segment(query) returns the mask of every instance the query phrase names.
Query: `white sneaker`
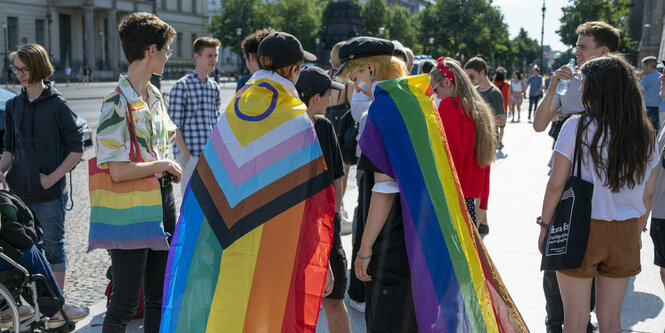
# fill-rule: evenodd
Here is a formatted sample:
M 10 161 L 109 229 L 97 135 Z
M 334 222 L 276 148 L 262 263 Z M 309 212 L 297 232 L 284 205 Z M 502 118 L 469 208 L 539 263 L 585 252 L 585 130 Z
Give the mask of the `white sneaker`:
M 366 303 L 364 302 L 358 302 L 353 300 L 349 300 L 349 304 L 348 302 L 349 307 L 356 311 L 361 313 L 365 313 L 365 309 Z
M 351 234 L 352 234 L 353 230 L 353 223 L 348 221 L 344 219 L 343 218 L 341 222 L 340 235 L 343 236 Z

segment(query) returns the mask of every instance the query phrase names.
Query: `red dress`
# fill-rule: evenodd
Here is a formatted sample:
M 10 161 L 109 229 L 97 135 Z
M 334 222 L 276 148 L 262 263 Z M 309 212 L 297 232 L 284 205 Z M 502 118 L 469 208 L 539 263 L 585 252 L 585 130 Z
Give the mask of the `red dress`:
M 441 117 L 444 129 L 453 160 L 454 167 L 457 173 L 463 192 L 464 197 L 471 198 L 481 198 L 484 191 L 488 192 L 489 184 L 486 180 L 489 171 L 487 167 L 481 168 L 476 161 L 474 145 L 475 137 L 475 123 L 462 111 L 459 97 L 449 97 L 442 100 L 439 106 L 438 110 Z

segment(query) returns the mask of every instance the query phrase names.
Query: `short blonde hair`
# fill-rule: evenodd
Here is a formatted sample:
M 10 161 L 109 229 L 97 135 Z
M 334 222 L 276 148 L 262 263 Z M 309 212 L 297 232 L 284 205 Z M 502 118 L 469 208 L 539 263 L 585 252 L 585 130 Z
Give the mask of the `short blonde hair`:
M 375 66 L 375 81 L 387 80 L 407 76 L 408 72 L 405 63 L 395 56 L 383 55 L 378 55 L 349 60 L 348 62 L 341 72 L 337 77 L 343 80 L 348 80 L 352 74 L 360 70 L 368 64 L 371 63 Z
M 341 61 L 339 57 L 339 50 L 341 47 L 346 41 L 341 41 L 337 43 L 336 43 L 331 50 L 330 55 L 330 64 L 331 64 L 333 68 L 338 69 L 341 65 Z
M 271 69 L 273 72 L 278 74 L 283 77 L 288 79 L 289 74 L 291 73 L 294 67 L 300 68 L 304 62 L 303 60 L 299 60 L 297 63 L 279 68 L 275 69 L 271 67 L 273 67 L 273 59 L 266 55 L 261 55 L 257 57 L 259 63 L 263 69 Z
M 49 57 L 45 49 L 40 44 L 25 44 L 16 51 L 10 54 L 10 58 L 13 64 L 14 59 L 17 57 L 25 64 L 29 73 L 29 83 L 32 84 L 48 78 L 54 74 L 54 68 L 50 62 Z

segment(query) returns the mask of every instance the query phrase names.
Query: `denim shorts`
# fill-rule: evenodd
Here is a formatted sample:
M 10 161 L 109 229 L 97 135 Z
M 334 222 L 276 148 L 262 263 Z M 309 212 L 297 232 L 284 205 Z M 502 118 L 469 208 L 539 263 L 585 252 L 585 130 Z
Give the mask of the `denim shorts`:
M 60 199 L 51 201 L 38 203 L 29 203 L 27 204 L 32 210 L 35 216 L 36 222 L 41 228 L 43 233 L 43 248 L 45 256 L 51 267 L 52 271 L 57 272 L 62 272 L 66 270 L 67 264 L 67 258 L 65 250 L 64 236 L 65 230 L 64 226 L 65 212 L 62 201 Z

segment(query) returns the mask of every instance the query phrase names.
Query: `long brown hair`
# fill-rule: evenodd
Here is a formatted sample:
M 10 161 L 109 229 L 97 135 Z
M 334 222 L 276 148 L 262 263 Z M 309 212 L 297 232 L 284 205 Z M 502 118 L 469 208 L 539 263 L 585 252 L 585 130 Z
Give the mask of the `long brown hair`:
M 458 61 L 447 57 L 443 62 L 453 72 L 455 79 L 453 96 L 459 96 L 464 114 L 475 123 L 474 144 L 474 149 L 476 162 L 481 168 L 490 165 L 495 158 L 494 118 L 488 105 L 473 85 Z M 434 82 L 439 82 L 445 78 L 436 66 L 428 73 Z
M 644 181 L 649 159 L 654 149 L 655 131 L 647 117 L 642 100 L 642 95 L 635 76 L 633 67 L 621 56 L 610 55 L 587 61 L 580 70 L 584 76 L 582 102 L 589 118 L 598 125 L 590 143 L 582 141 L 585 130 L 589 127 L 589 122 L 577 130 L 576 145 L 579 150 L 582 144 L 587 147 L 595 167 L 596 174 L 600 177 L 602 172 L 607 177 L 604 186 L 617 193 L 623 187 L 633 188 Z M 603 157 L 603 148 L 607 148 L 607 158 Z

